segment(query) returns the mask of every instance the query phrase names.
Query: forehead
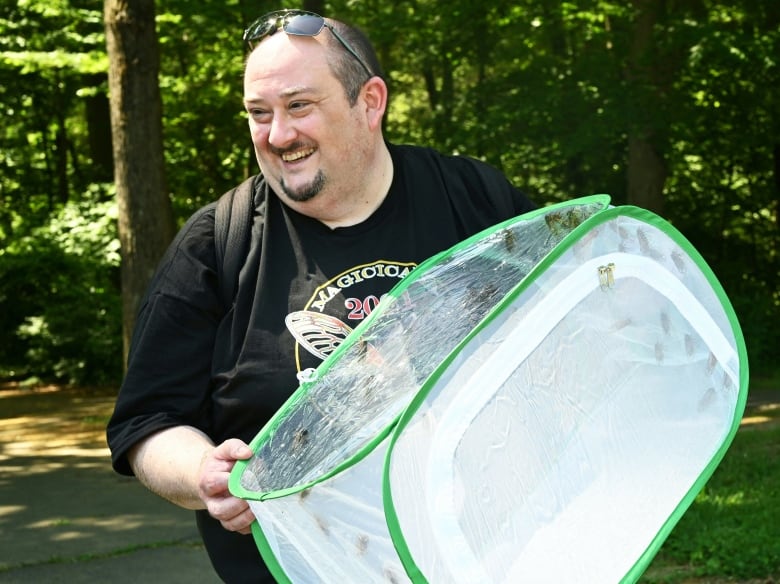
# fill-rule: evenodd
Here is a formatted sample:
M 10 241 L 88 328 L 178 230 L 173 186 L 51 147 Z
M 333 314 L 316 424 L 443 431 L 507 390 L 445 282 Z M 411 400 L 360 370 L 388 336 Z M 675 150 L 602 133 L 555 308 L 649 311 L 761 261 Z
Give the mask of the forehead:
M 244 77 L 245 92 L 250 88 L 258 89 L 288 84 L 293 85 L 310 84 L 314 81 L 333 76 L 327 62 L 327 49 L 322 40 L 323 32 L 316 37 L 305 37 L 289 35 L 280 30 L 260 43 L 248 57 Z

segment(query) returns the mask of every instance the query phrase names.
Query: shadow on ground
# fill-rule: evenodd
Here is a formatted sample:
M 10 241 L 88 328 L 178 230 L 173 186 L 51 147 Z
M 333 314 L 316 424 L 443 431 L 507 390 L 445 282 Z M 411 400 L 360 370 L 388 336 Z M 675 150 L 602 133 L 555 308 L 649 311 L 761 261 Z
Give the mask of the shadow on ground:
M 103 431 L 113 403 L 113 395 L 91 395 L 73 390 L 39 391 L 0 390 L 0 565 L 0 582 L 66 582 L 71 583 L 109 581 L 116 583 L 145 581 L 172 582 L 217 582 L 199 539 L 192 514 L 151 494 L 134 479 L 118 476 L 111 468 Z

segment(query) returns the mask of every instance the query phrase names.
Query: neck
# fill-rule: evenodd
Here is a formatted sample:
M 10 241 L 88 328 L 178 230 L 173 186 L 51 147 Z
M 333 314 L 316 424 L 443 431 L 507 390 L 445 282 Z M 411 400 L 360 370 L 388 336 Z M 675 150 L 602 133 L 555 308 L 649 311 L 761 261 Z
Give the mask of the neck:
M 377 160 L 373 167 L 368 181 L 362 184 L 352 200 L 345 199 L 345 206 L 340 217 L 320 219 L 325 224 L 331 228 L 351 226 L 363 222 L 377 210 L 385 199 L 389 191 L 393 178 L 394 169 L 390 154 L 385 145 L 383 144 Z

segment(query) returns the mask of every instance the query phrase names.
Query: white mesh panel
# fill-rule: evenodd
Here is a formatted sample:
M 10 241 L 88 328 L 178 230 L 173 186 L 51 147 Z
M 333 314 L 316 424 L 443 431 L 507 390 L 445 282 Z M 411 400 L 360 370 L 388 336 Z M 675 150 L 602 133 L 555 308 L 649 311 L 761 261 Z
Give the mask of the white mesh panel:
M 430 582 L 617 582 L 627 574 L 721 446 L 734 420 L 739 376 L 736 345 L 716 295 L 698 269 L 665 234 L 640 222 L 622 218 L 602 226 L 561 257 L 536 283 L 537 287 L 520 296 L 461 352 L 402 431 L 390 459 L 390 488 L 402 535 L 417 566 Z M 597 267 L 613 264 L 611 286 L 602 285 Z

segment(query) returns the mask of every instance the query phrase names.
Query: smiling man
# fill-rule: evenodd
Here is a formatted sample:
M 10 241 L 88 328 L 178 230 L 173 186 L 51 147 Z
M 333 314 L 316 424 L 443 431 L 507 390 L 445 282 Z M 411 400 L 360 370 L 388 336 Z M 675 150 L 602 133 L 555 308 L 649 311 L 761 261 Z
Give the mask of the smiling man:
M 381 76 L 369 74 L 360 67 L 351 74 L 359 83 L 355 97 L 350 99 L 343 84 L 334 74 L 330 64 L 334 59 L 353 58 L 337 46 L 334 55 L 327 51 L 329 35 L 323 34 L 307 38 L 283 34 L 269 36 L 248 56 L 244 84 L 244 97 L 252 139 L 261 171 L 269 185 L 290 207 L 303 214 L 320 220 L 331 228 L 349 226 L 363 221 L 377 209 L 389 190 L 393 175 L 393 162 L 380 130 L 387 102 L 387 87 Z
M 225 582 L 273 582 L 249 534 L 253 516 L 245 501 L 231 497 L 226 483 L 236 460 L 250 457 L 249 441 L 297 388 L 299 376 L 319 365 L 400 279 L 423 260 L 488 227 L 535 208 L 532 202 L 492 167 L 467 157 L 446 156 L 426 147 L 390 145 L 381 132 L 389 93 L 373 48 L 363 34 L 346 24 L 302 11 L 279 11 L 259 17 L 243 34 L 249 48 L 244 77 L 244 103 L 260 173 L 253 181 L 255 212 L 249 248 L 232 303 L 226 307 L 221 299 L 215 250 L 214 203 L 197 211 L 183 228 L 161 262 L 139 312 L 125 377 L 107 433 L 115 470 L 136 477 L 152 491 L 181 506 L 192 509 L 215 570 Z

